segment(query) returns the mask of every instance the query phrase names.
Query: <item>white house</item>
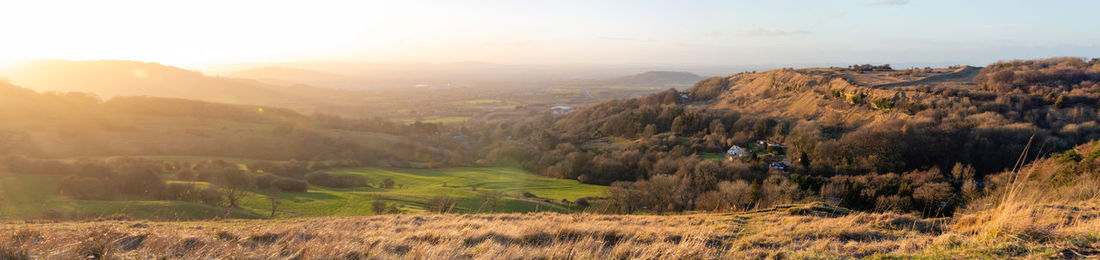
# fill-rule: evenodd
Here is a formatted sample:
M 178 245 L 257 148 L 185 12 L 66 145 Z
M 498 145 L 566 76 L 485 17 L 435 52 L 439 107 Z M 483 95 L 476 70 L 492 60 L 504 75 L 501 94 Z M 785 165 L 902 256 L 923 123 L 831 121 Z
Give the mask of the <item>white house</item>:
M 734 145 L 726 151 L 726 155 L 730 158 L 741 158 L 745 157 L 749 155 L 749 151 L 739 146 Z
M 561 115 L 566 114 L 572 111 L 573 108 L 569 106 L 564 106 L 558 105 L 560 106 L 553 106 L 551 109 L 551 113 L 554 115 Z

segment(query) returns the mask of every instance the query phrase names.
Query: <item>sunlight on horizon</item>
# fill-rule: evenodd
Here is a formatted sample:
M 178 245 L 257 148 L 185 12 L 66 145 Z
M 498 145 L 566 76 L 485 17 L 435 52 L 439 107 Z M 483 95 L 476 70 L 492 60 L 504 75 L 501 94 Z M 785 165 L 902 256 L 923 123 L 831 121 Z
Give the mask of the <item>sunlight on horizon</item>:
M 5 0 L 0 13 L 0 259 L 611 259 L 802 259 L 806 258 L 973 259 L 1081 259 L 1100 256 L 1100 45 L 1099 1 L 947 0 L 752 1 L 748 0 L 566 0 L 544 1 L 490 0 L 191 0 Z
M 18 59 L 133 60 L 176 65 L 246 62 L 346 61 L 371 62 L 444 62 L 473 61 L 499 63 L 591 63 L 614 64 L 637 63 L 681 64 L 778 64 L 840 62 L 954 62 L 982 64 L 1006 58 L 1099 55 L 1093 26 L 1072 19 L 1086 14 L 1093 3 L 1054 3 L 1030 9 L 979 1 L 956 3 L 950 9 L 938 8 L 942 3 L 922 1 L 901 1 L 878 5 L 873 2 L 700 2 L 691 4 L 656 1 L 566 1 L 521 3 L 509 1 L 452 2 L 448 1 L 321 1 L 306 3 L 257 1 L 203 1 L 173 2 L 124 0 L 116 1 L 87 1 L 49 0 L 4 3 L 5 14 L 0 17 L 0 64 Z M 1028 14 L 1056 10 L 1064 15 L 1039 19 Z

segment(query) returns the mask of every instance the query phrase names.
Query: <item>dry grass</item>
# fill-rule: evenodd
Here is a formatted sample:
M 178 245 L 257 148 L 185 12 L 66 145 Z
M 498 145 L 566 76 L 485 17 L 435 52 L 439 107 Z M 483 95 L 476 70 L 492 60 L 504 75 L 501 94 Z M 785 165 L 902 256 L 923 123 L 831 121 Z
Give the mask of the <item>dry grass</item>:
M 992 223 L 1023 223 L 964 217 L 958 221 L 922 219 L 907 215 L 836 212 L 816 203 L 729 214 L 699 214 L 664 216 L 565 214 L 429 215 L 397 215 L 366 217 L 334 217 L 279 220 L 239 220 L 188 222 L 104 221 L 100 222 L 10 223 L 0 225 L 0 258 L 25 258 L 66 259 L 96 257 L 130 259 L 173 258 L 348 259 L 708 259 L 910 257 L 1074 257 L 1098 254 L 1100 224 L 1095 217 L 1099 208 L 1067 208 L 1068 212 L 1092 212 L 1092 216 L 1065 214 L 1070 220 L 1032 212 L 1014 211 L 1020 214 L 1050 220 L 1036 226 L 1007 228 L 997 233 L 989 233 Z M 1063 210 L 1055 207 L 1046 212 Z
M 1055 158 L 1048 158 L 1024 166 L 1018 161 L 1018 169 L 1004 176 L 1010 180 L 992 196 L 985 199 L 993 201 L 986 209 L 963 215 L 957 216 L 952 228 L 953 232 L 968 239 L 970 243 L 987 246 L 993 255 L 1011 255 L 1020 254 L 1062 258 L 1100 257 L 1100 191 L 1100 179 L 1095 178 L 1095 168 L 1079 168 L 1074 171 L 1069 185 L 1051 184 L 1051 175 L 1065 169 L 1066 165 Z M 1093 143 L 1078 148 L 1093 150 L 1098 148 Z
M 125 221 L 34 224 L 5 224 L 0 229 L 3 248 L 26 250 L 28 254 L 48 258 L 74 258 L 94 256 L 107 256 L 121 258 L 193 258 L 216 257 L 333 259 L 382 258 L 444 259 L 463 258 L 493 259 L 546 258 L 558 259 L 571 258 L 591 259 L 596 258 L 700 258 L 723 255 L 729 242 L 722 238 L 738 225 L 709 215 L 665 216 L 568 215 L 554 214 L 509 214 L 505 215 L 396 215 L 372 217 L 325 218 L 308 218 L 278 221 L 250 221 L 174 222 L 153 223 Z

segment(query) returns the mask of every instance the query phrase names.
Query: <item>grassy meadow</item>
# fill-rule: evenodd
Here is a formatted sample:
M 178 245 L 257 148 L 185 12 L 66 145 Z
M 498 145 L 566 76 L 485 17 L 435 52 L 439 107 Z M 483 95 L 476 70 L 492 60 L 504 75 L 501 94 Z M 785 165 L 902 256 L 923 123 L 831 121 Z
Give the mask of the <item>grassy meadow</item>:
M 570 203 L 562 203 L 563 199 L 573 201 L 579 198 L 604 196 L 604 186 L 581 184 L 574 180 L 556 179 L 535 175 L 520 169 L 507 167 L 484 168 L 404 169 L 366 168 L 338 169 L 327 172 L 336 174 L 361 176 L 374 187 L 352 188 L 328 188 L 310 185 L 308 193 L 283 192 L 276 195 L 282 200 L 277 216 L 291 217 L 310 216 L 343 216 L 372 215 L 371 202 L 378 201 L 396 204 L 402 212 L 420 213 L 425 211 L 425 202 L 439 195 L 445 195 L 455 199 L 457 204 L 453 211 L 464 213 L 523 212 L 545 211 L 566 213 L 581 210 Z M 245 198 L 242 208 L 257 212 L 269 212 L 271 207 L 267 195 L 253 194 Z M 483 201 L 487 192 L 500 192 L 499 202 L 495 207 Z M 395 189 L 381 189 L 377 184 L 388 178 L 396 181 Z M 538 197 L 523 197 L 523 192 L 528 192 Z
M 443 117 L 427 117 L 419 121 L 422 123 L 443 124 L 454 123 L 465 122 L 471 119 L 471 117 L 465 116 L 447 116 Z M 404 118 L 399 118 L 393 120 L 403 124 L 412 124 L 418 121 L 417 118 L 408 117 Z
M 47 176 L 14 174 L 0 175 L 0 197 L 4 202 L 0 207 L 0 218 L 69 217 L 98 217 L 122 214 L 141 219 L 188 220 L 218 218 L 269 218 L 272 207 L 271 197 L 278 197 L 275 218 L 318 216 L 345 216 L 374 215 L 373 202 L 382 201 L 405 213 L 425 213 L 425 203 L 438 196 L 445 195 L 455 200 L 456 204 L 451 212 L 468 213 L 520 212 L 574 212 L 582 209 L 570 202 L 579 198 L 604 196 L 605 187 L 582 184 L 574 180 L 564 180 L 538 176 L 517 168 L 503 167 L 479 168 L 405 169 L 369 168 L 336 169 L 327 171 L 334 174 L 359 176 L 367 180 L 371 187 L 349 188 L 332 188 L 310 185 L 307 192 L 291 192 L 269 193 L 254 191 L 243 196 L 239 210 L 187 202 L 158 200 L 136 197 L 124 197 L 109 201 L 74 200 L 57 194 L 60 176 Z M 395 188 L 382 189 L 380 183 L 386 179 L 393 179 Z M 240 159 L 234 161 L 243 167 L 250 160 Z M 179 157 L 168 159 L 185 160 L 206 158 Z M 169 178 L 169 182 L 182 182 Z

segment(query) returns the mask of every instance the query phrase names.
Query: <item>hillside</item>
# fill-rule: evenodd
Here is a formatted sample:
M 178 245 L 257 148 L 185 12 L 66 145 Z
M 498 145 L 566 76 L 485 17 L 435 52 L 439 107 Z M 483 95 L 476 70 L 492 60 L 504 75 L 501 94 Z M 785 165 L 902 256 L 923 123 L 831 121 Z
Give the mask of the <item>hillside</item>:
M 625 76 L 604 80 L 596 81 L 595 85 L 623 86 L 650 87 L 680 87 L 692 84 L 705 78 L 688 72 L 664 71 L 648 71 L 638 74 Z
M 263 67 L 224 74 L 227 77 L 247 79 L 253 79 L 275 85 L 290 86 L 300 84 L 315 86 L 322 86 L 327 88 L 348 89 L 356 89 L 366 87 L 356 85 L 364 84 L 350 76 L 343 75 L 320 71 L 294 68 L 284 67 Z
M 421 159 L 413 159 L 405 151 L 419 150 L 417 157 L 442 159 L 441 148 L 422 144 L 433 138 L 420 138 L 418 142 L 408 138 L 430 133 L 432 125 L 407 126 L 380 119 L 354 119 L 321 115 L 304 115 L 289 109 L 264 106 L 225 104 L 183 99 L 148 97 L 117 97 L 106 100 L 82 93 L 41 93 L 0 82 L 0 138 L 0 150 L 7 154 L 52 158 L 64 158 L 82 156 L 161 155 L 217 156 L 275 160 L 346 159 L 361 161 L 396 163 L 427 162 Z M 392 149 L 399 144 L 404 149 Z
M 859 65 L 847 68 L 784 69 L 705 79 L 684 91 L 669 90 L 639 98 L 609 101 L 554 118 L 533 118 L 510 127 L 516 142 L 507 142 L 488 154 L 503 160 L 522 160 L 527 168 L 545 175 L 610 186 L 609 194 L 623 212 L 688 211 L 705 207 L 711 209 L 738 209 L 773 206 L 780 203 L 824 199 L 855 210 L 918 212 L 926 216 L 945 216 L 964 206 L 972 195 L 987 191 L 982 187 L 964 187 L 968 183 L 980 183 L 989 176 L 1013 168 L 1021 158 L 1035 159 L 1047 151 L 1067 149 L 1100 138 L 1096 105 L 1100 100 L 1100 59 L 1056 58 L 1040 60 L 998 62 L 979 70 L 973 67 L 894 70 L 886 66 Z M 714 160 L 733 147 L 751 151 L 723 160 Z M 667 196 L 654 190 L 677 190 L 687 195 Z M 1043 149 L 1024 150 L 1028 143 Z
M 327 88 L 319 86 L 304 85 L 298 81 L 274 81 L 263 79 L 221 77 L 205 75 L 199 72 L 154 63 L 114 60 L 88 61 L 38 60 L 0 71 L 0 77 L 7 77 L 11 84 L 39 91 L 77 92 L 88 93 L 105 100 L 115 97 L 141 96 L 198 100 L 206 102 L 288 108 L 307 114 L 316 112 L 358 117 L 371 117 L 383 115 L 379 108 L 393 105 L 386 103 L 375 103 L 390 95 L 368 92 Z M 292 76 L 311 75 L 328 78 L 325 73 L 272 68 L 270 73 L 288 73 Z
M 373 203 L 383 201 L 395 212 L 420 212 L 436 210 L 427 205 L 438 196 L 448 196 L 447 212 L 517 212 L 540 211 L 569 212 L 584 209 L 571 202 L 580 198 L 602 196 L 604 187 L 528 174 L 522 170 L 506 168 L 437 169 L 442 166 L 466 166 L 474 164 L 475 155 L 456 152 L 470 147 L 471 143 L 456 140 L 455 133 L 441 129 L 442 125 L 418 122 L 408 125 L 381 119 L 360 119 L 321 115 L 304 115 L 293 110 L 263 106 L 227 104 L 182 99 L 153 97 L 116 97 L 105 100 L 83 93 L 38 92 L 0 82 L 0 202 L 0 218 L 84 218 L 121 214 L 150 219 L 258 218 L 266 216 L 271 198 L 285 200 L 277 216 L 284 217 L 376 214 Z M 484 206 L 485 197 L 494 198 L 492 205 Z M 385 168 L 349 168 L 367 166 Z
M 0 74 L 10 79 L 12 83 L 42 91 L 53 91 L 94 93 L 104 98 L 119 96 L 150 96 L 184 98 L 226 103 L 270 105 L 289 102 L 299 98 L 253 81 L 231 79 L 205 76 L 201 73 L 153 63 L 108 60 L 92 61 L 39 60 L 16 66 Z

